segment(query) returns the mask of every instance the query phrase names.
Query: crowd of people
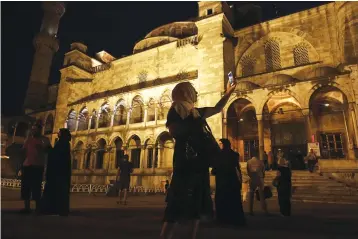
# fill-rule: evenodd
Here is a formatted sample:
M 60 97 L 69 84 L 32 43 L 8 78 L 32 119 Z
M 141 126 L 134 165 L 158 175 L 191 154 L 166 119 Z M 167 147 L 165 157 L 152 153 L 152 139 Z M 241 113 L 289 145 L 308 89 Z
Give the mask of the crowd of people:
M 183 82 L 176 85 L 172 92 L 173 103 L 168 113 L 166 126 L 175 140 L 175 145 L 173 159 L 173 173 L 170 181 L 166 180 L 166 206 L 160 238 L 172 238 L 179 221 L 191 221 L 191 226 L 190 238 L 195 238 L 202 218 L 214 218 L 218 224 L 239 227 L 246 226 L 246 221 L 242 203 L 249 194 L 249 215 L 254 215 L 253 209 L 255 198 L 259 200 L 263 211 L 269 215 L 265 199 L 273 195 L 268 187 L 264 185 L 265 170 L 277 169 L 277 176 L 272 184 L 277 187 L 280 211 L 283 216 L 291 216 L 291 168 L 290 161 L 285 159 L 283 154 L 280 150 L 274 163 L 271 151 L 261 160 L 253 156 L 247 163 L 247 174 L 242 173 L 239 163 L 239 154 L 232 150 L 229 139 L 221 139 L 219 145 L 214 137 L 206 121 L 210 117 L 221 112 L 235 88 L 235 84 L 228 83 L 226 92 L 214 107 L 208 107 L 198 108 L 194 107 L 197 100 L 197 93 L 194 87 L 188 82 Z M 21 212 L 30 214 L 30 199 L 36 200 L 36 212 L 40 214 L 67 216 L 70 210 L 69 199 L 71 180 L 71 158 L 70 147 L 71 135 L 68 129 L 61 129 L 58 133 L 58 139 L 53 149 L 47 138 L 41 135 L 42 126 L 38 121 L 32 128 L 31 133 L 26 140 L 23 148 L 26 155 L 21 172 L 21 195 L 24 202 L 24 208 Z M 127 204 L 127 194 L 130 183 L 130 177 L 134 167 L 125 153 L 123 160 L 119 163 L 115 186 L 119 194 L 118 204 Z M 213 168 L 210 174 L 215 175 L 216 186 L 215 193 L 215 203 L 212 202 L 211 193 L 209 168 Z M 317 159 L 312 149 L 306 158 L 308 162 L 308 167 L 312 172 Z M 46 182 L 43 194 L 41 192 L 41 186 L 45 174 Z M 48 154 L 47 164 L 44 163 Z

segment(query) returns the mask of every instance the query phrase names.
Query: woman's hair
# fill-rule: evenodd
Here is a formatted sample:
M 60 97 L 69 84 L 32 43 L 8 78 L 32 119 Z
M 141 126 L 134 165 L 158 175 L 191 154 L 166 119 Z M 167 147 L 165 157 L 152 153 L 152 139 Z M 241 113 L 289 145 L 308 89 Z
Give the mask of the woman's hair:
M 65 128 L 62 128 L 58 131 L 60 131 L 60 135 L 59 138 L 67 141 L 71 141 L 71 134 L 69 130 Z
M 231 149 L 231 143 L 228 139 L 224 138 L 220 139 L 220 140 L 223 145 L 223 148 L 226 149 Z

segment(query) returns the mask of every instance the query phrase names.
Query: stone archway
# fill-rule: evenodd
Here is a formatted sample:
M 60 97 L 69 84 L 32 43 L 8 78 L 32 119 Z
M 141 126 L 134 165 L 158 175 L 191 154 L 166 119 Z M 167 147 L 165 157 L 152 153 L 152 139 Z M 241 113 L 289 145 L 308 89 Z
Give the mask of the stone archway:
M 97 145 L 98 147 L 96 153 L 96 163 L 95 168 L 98 169 L 103 169 L 104 167 L 105 160 L 106 154 L 106 141 L 102 138 L 98 140 Z
M 120 161 L 122 160 L 123 156 L 125 153 L 123 146 L 123 141 L 120 137 L 116 137 L 113 141 L 113 143 L 112 144 L 115 149 L 115 168 L 118 168 L 119 166 Z
M 354 115 L 354 111 L 349 110 L 349 104 L 346 96 L 338 87 L 327 85 L 316 89 L 312 94 L 309 100 L 309 107 L 311 111 L 311 118 L 312 132 L 315 137 L 315 141 L 320 143 L 320 151 L 319 153 L 322 159 L 354 159 L 354 141 L 356 126 L 353 121 Z
M 237 99 L 231 103 L 227 111 L 227 138 L 231 141 L 232 149 L 240 154 L 240 161 L 246 161 L 250 158 L 254 156 L 258 156 L 258 127 L 256 115 L 256 111 L 251 101 L 241 98 Z
M 133 168 L 140 168 L 141 150 L 141 142 L 140 138 L 136 135 L 133 135 L 129 138 L 128 143 L 128 149 L 129 159 L 132 163 L 133 164 Z
M 173 162 L 174 144 L 174 140 L 170 134 L 168 133 L 170 132 L 165 131 L 160 134 L 157 139 L 156 143 L 155 162 L 155 166 L 159 168 L 172 168 L 173 166 Z

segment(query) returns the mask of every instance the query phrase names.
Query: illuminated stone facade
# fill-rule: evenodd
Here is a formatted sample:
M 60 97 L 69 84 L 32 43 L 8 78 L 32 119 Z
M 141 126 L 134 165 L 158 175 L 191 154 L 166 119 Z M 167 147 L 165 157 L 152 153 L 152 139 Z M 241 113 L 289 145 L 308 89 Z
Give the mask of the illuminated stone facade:
M 234 149 L 240 153 L 242 162 L 255 154 L 263 157 L 264 151 L 276 153 L 279 148 L 287 155 L 289 151 L 307 153 L 307 142 L 316 141 L 320 143 L 322 158 L 355 159 L 358 142 L 357 131 L 358 96 L 357 69 L 358 4 L 354 2 L 336 2 L 237 30 L 232 27 L 234 17 L 229 6 L 222 2 L 199 2 L 199 16 L 195 21 L 171 23 L 155 29 L 135 45 L 132 55 L 117 59 L 103 51 L 92 58 L 86 54 L 88 48 L 80 43 L 72 43 L 70 52 L 66 53 L 60 79 L 55 110 L 31 114 L 46 121 L 51 115 L 54 119 L 52 133 L 52 143 L 59 128 L 67 127 L 72 131 L 73 167 L 73 181 L 79 183 L 106 183 L 115 178 L 117 159 L 126 151 L 135 167 L 132 185 L 161 186 L 172 170 L 173 141 L 165 128 L 166 115 L 171 103 L 171 91 L 176 84 L 182 81 L 191 81 L 199 93 L 197 106 L 214 106 L 224 93 L 228 72 L 235 72 L 238 86 L 222 113 L 207 119 L 216 138 L 227 137 L 231 140 Z

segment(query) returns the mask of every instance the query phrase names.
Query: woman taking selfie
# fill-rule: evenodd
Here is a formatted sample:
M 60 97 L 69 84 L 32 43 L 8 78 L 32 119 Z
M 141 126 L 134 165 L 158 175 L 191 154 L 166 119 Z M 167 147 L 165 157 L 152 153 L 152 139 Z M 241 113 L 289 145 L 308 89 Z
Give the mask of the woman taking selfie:
M 174 229 L 178 221 L 191 221 L 192 225 L 190 234 L 187 238 L 196 238 L 200 217 L 204 215 L 212 215 L 212 204 L 210 192 L 209 167 L 212 156 L 220 152 L 220 148 L 211 133 L 205 119 L 210 117 L 220 112 L 227 102 L 236 85 L 228 82 L 227 89 L 225 94 L 214 107 L 196 108 L 193 106 L 197 101 L 197 92 L 190 82 L 182 82 L 175 86 L 172 92 L 173 103 L 168 113 L 166 126 L 168 127 L 170 134 L 175 138 L 175 144 L 173 160 L 173 177 L 170 186 L 170 193 L 164 217 L 164 222 L 160 236 L 160 238 L 172 238 L 174 233 Z

